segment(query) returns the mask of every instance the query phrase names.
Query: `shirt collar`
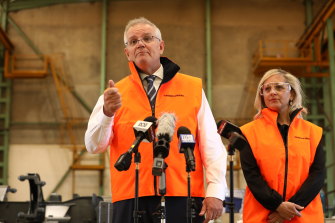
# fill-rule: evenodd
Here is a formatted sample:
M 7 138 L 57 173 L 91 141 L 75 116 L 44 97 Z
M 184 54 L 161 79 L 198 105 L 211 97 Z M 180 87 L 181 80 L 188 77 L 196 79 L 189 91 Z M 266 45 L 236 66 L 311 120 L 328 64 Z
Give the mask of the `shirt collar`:
M 160 66 L 158 70 L 151 75 L 153 75 L 161 79 L 162 81 L 163 77 L 163 67 L 161 63 Z M 143 81 L 146 76 L 150 76 L 149 75 L 141 72 L 139 73 L 142 81 Z

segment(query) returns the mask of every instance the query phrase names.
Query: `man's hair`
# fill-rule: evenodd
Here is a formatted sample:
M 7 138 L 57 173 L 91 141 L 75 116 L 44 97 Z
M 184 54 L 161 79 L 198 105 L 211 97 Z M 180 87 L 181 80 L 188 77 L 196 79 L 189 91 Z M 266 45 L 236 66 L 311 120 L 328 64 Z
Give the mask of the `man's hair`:
M 124 43 L 126 44 L 128 40 L 126 35 L 129 29 L 134 26 L 140 24 L 147 24 L 153 27 L 154 28 L 156 37 L 162 40 L 162 36 L 160 31 L 158 27 L 153 23 L 147 19 L 143 17 L 138 17 L 140 18 L 136 18 L 129 21 L 125 28 L 124 35 Z
M 256 108 L 257 112 L 257 113 L 254 117 L 255 120 L 261 116 L 261 110 L 266 107 L 263 97 L 263 96 L 260 95 L 261 86 L 263 85 L 266 80 L 275 75 L 279 75 L 283 76 L 286 82 L 290 84 L 291 88 L 291 91 L 293 95 L 292 103 L 290 104 L 289 111 L 290 113 L 299 108 L 303 108 L 302 113 L 307 114 L 307 110 L 303 105 L 304 94 L 302 90 L 300 81 L 295 76 L 288 72 L 281 69 L 271 69 L 264 74 L 260 81 L 258 85 L 254 103 L 254 107 Z

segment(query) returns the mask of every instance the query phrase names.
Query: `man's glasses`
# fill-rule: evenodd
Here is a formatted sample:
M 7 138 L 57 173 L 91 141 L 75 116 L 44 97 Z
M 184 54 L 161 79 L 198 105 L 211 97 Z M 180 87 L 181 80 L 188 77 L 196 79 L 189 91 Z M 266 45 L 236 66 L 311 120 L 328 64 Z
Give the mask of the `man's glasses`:
M 153 36 L 144 36 L 143 38 L 139 39 L 131 39 L 127 42 L 124 44 L 127 46 L 133 47 L 137 45 L 141 40 L 143 42 L 141 43 L 148 44 L 150 43 L 153 42 L 154 39 L 158 39 L 159 41 L 161 40 L 157 37 Z
M 263 95 L 270 94 L 270 93 L 272 90 L 273 89 L 278 93 L 286 92 L 291 90 L 291 85 L 289 83 L 283 82 L 269 82 L 271 83 L 264 84 L 261 86 L 260 91 L 260 95 Z

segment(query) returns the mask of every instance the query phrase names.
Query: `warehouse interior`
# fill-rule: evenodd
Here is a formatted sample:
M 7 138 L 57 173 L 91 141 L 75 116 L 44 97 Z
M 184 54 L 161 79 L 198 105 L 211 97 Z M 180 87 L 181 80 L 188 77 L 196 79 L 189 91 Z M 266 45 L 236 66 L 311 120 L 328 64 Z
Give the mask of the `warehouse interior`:
M 9 202 L 29 201 L 29 185 L 17 178 L 28 173 L 37 173 L 45 183 L 43 190 L 45 200 L 57 192 L 64 201 L 72 199 L 73 195 L 85 196 L 98 195 L 108 200 L 110 196 L 109 165 L 108 152 L 101 154 L 87 154 L 84 143 L 84 135 L 90 114 L 97 100 L 111 79 L 116 82 L 129 74 L 127 59 L 124 54 L 123 33 L 128 20 L 143 16 L 150 20 L 160 28 L 165 44 L 164 55 L 179 65 L 182 72 L 202 79 L 205 92 L 216 120 L 228 120 L 239 126 L 251 121 L 256 112 L 253 106 L 258 81 L 264 72 L 272 68 L 281 68 L 299 77 L 303 85 L 309 112 L 306 118 L 324 129 L 323 143 L 326 154 L 326 181 L 322 191 L 325 216 L 329 218 L 335 215 L 335 67 L 334 24 L 335 0 L 136 0 L 0 0 L 1 21 L 0 88 L 0 185 L 8 185 L 18 191 L 6 194 Z M 246 185 L 236 152 L 234 171 L 234 190 L 244 190 Z M 227 182 L 230 175 L 227 170 Z

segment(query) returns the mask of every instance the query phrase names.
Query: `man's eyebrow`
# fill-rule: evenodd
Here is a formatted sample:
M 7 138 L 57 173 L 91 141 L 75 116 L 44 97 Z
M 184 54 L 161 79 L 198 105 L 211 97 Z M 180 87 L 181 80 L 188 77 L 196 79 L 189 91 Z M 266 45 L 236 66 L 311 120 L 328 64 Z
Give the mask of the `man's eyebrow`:
M 150 33 L 145 33 L 141 36 L 143 37 L 144 36 L 151 36 L 154 34 Z M 134 35 L 132 36 L 130 36 L 129 39 L 132 39 L 138 37 Z

